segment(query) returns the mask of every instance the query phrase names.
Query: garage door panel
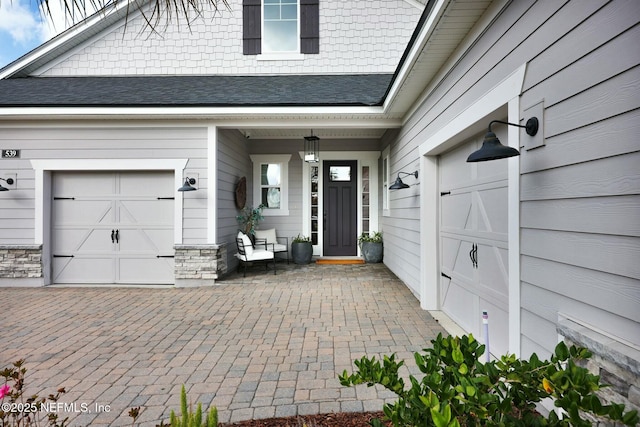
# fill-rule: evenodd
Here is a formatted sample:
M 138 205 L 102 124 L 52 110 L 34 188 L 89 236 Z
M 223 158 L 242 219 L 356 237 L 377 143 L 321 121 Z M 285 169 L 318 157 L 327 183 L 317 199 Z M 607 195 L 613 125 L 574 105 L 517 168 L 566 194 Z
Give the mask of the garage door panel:
M 72 197 L 80 194 L 84 194 L 96 197 L 103 195 L 111 195 L 115 194 L 115 186 L 112 172 L 55 172 L 54 197 Z M 86 191 L 90 188 L 90 192 Z
M 462 194 L 451 195 L 442 198 L 441 209 L 442 214 L 441 221 L 442 226 L 444 227 L 456 229 L 469 229 L 471 226 L 471 193 L 464 193 Z
M 482 268 L 477 268 L 477 278 L 478 282 L 502 295 L 506 298 L 508 294 L 508 250 L 503 248 L 499 248 L 492 246 L 479 244 L 477 252 L 477 259 L 478 265 L 482 264 Z
M 479 324 L 475 321 L 479 311 L 478 304 L 479 300 L 477 295 L 469 291 L 454 281 L 450 281 L 444 277 L 442 282 L 446 283 L 441 290 L 441 295 L 445 296 L 442 302 L 442 309 L 460 326 L 466 331 L 472 333 L 477 337 L 479 336 Z
M 152 258 L 139 256 L 135 257 L 118 258 L 120 275 L 119 280 L 121 283 L 142 284 L 168 284 L 173 283 L 174 269 L 174 262 L 172 258 L 160 258 L 154 257 Z
M 76 256 L 73 258 L 65 258 L 53 257 L 54 283 L 65 284 L 85 284 L 108 283 L 113 283 L 115 279 L 114 274 L 114 258 L 109 258 L 99 257 L 95 258 L 91 257 L 82 257 Z
M 90 230 L 84 229 L 72 229 L 66 228 L 64 229 L 58 229 L 54 232 L 52 248 L 54 254 L 74 254 L 78 252 L 95 253 L 111 253 L 113 250 L 110 235 L 112 230 L 102 229 L 94 229 Z
M 441 243 L 442 265 L 444 270 L 451 272 L 455 271 L 459 275 L 470 278 L 474 276 L 473 266 L 469 258 L 469 254 L 468 253 L 471 247 L 471 243 L 454 238 L 443 237 Z
M 439 164 L 441 189 L 459 188 L 467 185 L 464 185 L 472 180 L 472 173 L 475 167 L 472 163 L 466 163 L 466 159 L 470 153 L 469 149 L 474 150 L 466 147 L 475 147 L 479 143 L 472 141 L 465 145 L 452 151 L 441 157 Z
M 506 234 L 508 231 L 508 206 L 507 187 L 503 185 L 501 187 L 476 192 L 477 197 L 478 225 L 478 230 L 483 231 L 503 233 Z
M 173 212 L 174 200 L 162 200 L 153 199 L 149 200 L 121 200 L 119 204 L 119 224 L 137 224 L 141 223 L 148 224 L 160 224 L 169 226 L 173 226 Z
M 152 254 L 156 255 L 161 254 L 173 254 L 173 246 L 172 241 L 173 233 L 173 229 L 154 229 L 150 228 L 140 229 L 133 229 L 119 228 L 120 241 L 119 246 L 120 252 L 134 252 Z
M 123 197 L 136 197 L 140 196 L 148 198 L 166 197 L 173 196 L 173 191 L 174 179 L 173 174 L 160 171 L 146 171 L 144 172 L 131 172 L 124 174 L 120 174 L 120 178 L 118 182 L 118 194 Z
M 79 200 L 54 200 L 52 208 L 52 214 L 57 225 L 68 225 L 66 224 L 81 225 L 108 224 L 114 222 L 113 202 L 106 200 Z

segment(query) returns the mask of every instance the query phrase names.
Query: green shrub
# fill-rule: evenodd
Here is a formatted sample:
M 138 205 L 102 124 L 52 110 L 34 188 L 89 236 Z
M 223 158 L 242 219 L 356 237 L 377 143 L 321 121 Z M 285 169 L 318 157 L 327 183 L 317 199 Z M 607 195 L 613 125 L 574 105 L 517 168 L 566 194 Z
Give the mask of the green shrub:
M 255 228 L 264 218 L 262 211 L 267 206 L 261 203 L 258 207 L 254 208 L 252 206 L 248 206 L 242 209 L 239 215 L 236 216 L 236 219 L 243 232 L 248 235 L 255 235 Z
M 358 243 L 360 246 L 363 242 L 378 243 L 382 243 L 383 241 L 382 232 L 378 231 L 370 233 L 363 232 L 358 238 Z
M 365 383 L 369 386 L 380 384 L 400 397 L 395 403 L 385 404 L 383 410 L 386 418 L 396 426 L 429 426 L 446 427 L 471 426 L 591 426 L 590 422 L 583 418 L 582 412 L 586 412 L 631 426 L 640 422 L 636 411 L 624 412 L 624 404 L 603 405 L 595 392 L 604 386 L 598 377 L 576 364 L 577 360 L 591 358 L 591 353 L 586 349 L 559 343 L 549 361 L 542 361 L 534 354 L 527 360 L 521 360 L 512 355 L 503 356 L 498 360 L 482 363 L 479 359 L 486 347 L 478 343 L 472 335 L 460 337 L 444 337 L 440 334 L 432 343 L 433 347 L 414 354 L 416 363 L 424 376 L 421 381 L 410 375 L 408 389 L 398 372 L 404 361 L 396 361 L 395 355 L 383 356 L 382 363 L 374 357 L 355 360 L 357 371 L 350 376 L 346 371 L 339 377 L 342 385 L 351 386 Z M 552 410 L 546 418 L 536 411 L 536 404 L 550 397 L 557 407 L 562 409 L 560 416 Z
M 181 390 L 181 417 L 176 416 L 175 412 L 172 410 L 170 414 L 170 427 L 217 427 L 218 421 L 217 409 L 215 406 L 211 408 L 204 423 L 202 417 L 202 405 L 199 401 L 195 414 L 187 404 L 187 398 L 184 384 Z
M 292 239 L 292 243 L 311 243 L 311 239 L 310 237 L 299 234 Z

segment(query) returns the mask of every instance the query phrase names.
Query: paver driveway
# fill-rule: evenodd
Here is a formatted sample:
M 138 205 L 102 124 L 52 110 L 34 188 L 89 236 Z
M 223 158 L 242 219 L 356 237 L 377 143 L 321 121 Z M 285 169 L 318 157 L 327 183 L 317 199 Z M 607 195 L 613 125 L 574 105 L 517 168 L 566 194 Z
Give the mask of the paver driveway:
M 366 354 L 370 356 L 395 352 L 413 366 L 412 352 L 423 349 L 443 328 L 424 311 L 409 290 L 383 264 L 298 266 L 292 264 L 281 269 L 276 276 L 259 269 L 250 270 L 245 278 L 234 273 L 214 287 L 167 289 L 77 287 L 73 288 L 0 288 L 0 368 L 22 357 L 27 360 L 27 391 L 45 396 L 63 386 L 67 389 L 63 401 L 77 404 L 79 412 L 61 412 L 62 417 L 69 416 L 73 425 L 132 425 L 127 413 L 130 407 L 142 406 L 141 425 L 152 425 L 167 417 L 171 408 L 179 412 L 179 389 L 184 383 L 190 400 L 218 406 L 222 422 L 279 416 L 345 411 L 380 410 L 384 400 L 393 397 L 387 391 L 361 386 L 355 389 L 341 387 L 336 376 L 345 369 L 351 372 L 353 360 Z M 82 403 L 91 411 L 82 413 Z

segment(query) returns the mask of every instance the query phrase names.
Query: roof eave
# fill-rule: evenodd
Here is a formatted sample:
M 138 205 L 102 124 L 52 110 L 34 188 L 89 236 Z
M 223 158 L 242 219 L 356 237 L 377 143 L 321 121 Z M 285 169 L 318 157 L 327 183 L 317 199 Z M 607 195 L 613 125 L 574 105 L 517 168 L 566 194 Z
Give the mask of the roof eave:
M 300 119 L 327 120 L 333 122 L 341 122 L 351 125 L 357 122 L 363 122 L 359 125 L 386 127 L 398 127 L 400 123 L 400 118 L 386 115 L 382 106 L 316 106 L 240 107 L 236 106 L 222 107 L 208 107 L 204 106 L 192 107 L 169 107 L 165 106 L 151 107 L 135 107 L 131 106 L 111 107 L 98 106 L 94 107 L 83 106 L 79 107 L 39 107 L 0 108 L 0 122 L 15 120 L 47 120 L 51 119 L 62 120 L 95 119 L 152 120 L 167 119 L 174 120 L 195 119 L 218 120 L 233 120 L 237 118 L 244 120 L 271 120 L 283 118 L 292 119 Z
M 433 39 L 439 37 L 438 32 L 439 28 L 448 25 L 449 16 L 458 3 L 464 3 L 464 0 L 430 0 L 427 5 L 409 44 L 397 68 L 385 97 L 384 105 L 385 113 L 393 115 L 403 114 L 405 118 L 410 116 L 416 107 L 426 95 L 428 88 L 438 81 L 466 50 L 465 44 L 478 35 L 504 6 L 505 0 L 492 2 L 486 1 L 489 5 L 485 9 L 475 8 L 478 13 L 474 20 L 456 27 L 457 33 L 453 33 L 450 24 L 445 32 L 449 38 L 459 38 L 458 42 L 451 46 L 446 56 L 443 52 L 443 43 L 437 46 L 437 55 L 432 55 L 431 48 Z
M 83 20 L 24 55 L 0 70 L 0 79 L 12 77 L 25 77 L 48 62 L 79 45 L 100 32 L 126 18 L 132 11 L 130 4 L 136 0 L 115 2 L 115 5 L 108 6 Z

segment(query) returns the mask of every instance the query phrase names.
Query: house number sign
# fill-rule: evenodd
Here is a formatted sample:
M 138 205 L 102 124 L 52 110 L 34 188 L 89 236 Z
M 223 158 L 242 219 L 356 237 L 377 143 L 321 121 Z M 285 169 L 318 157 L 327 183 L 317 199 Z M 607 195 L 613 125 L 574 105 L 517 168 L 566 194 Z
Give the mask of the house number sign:
M 20 150 L 12 149 L 2 149 L 1 156 L 3 158 L 20 158 Z

